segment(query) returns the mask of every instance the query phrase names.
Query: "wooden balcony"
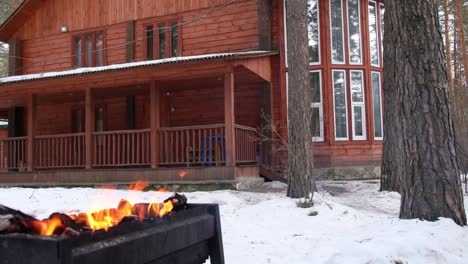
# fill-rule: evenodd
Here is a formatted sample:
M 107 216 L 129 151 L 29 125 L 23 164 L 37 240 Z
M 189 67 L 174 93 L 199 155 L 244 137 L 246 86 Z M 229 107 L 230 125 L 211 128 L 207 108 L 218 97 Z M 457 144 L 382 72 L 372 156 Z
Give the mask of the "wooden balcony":
M 226 148 L 225 124 L 181 127 L 163 127 L 158 129 L 157 140 L 159 148 L 156 152 L 159 167 L 167 168 L 184 167 L 221 167 L 226 166 L 227 153 Z M 90 147 L 92 154 L 92 168 L 143 168 L 151 166 L 151 129 L 133 130 L 98 132 L 92 133 L 92 143 Z M 86 169 L 86 147 L 85 133 L 35 136 L 33 140 L 33 171 L 45 170 Z M 18 138 L 8 138 L 0 140 L 0 169 L 4 171 L 21 171 L 26 170 L 28 154 L 28 141 L 26 136 Z M 257 165 L 258 145 L 255 128 L 235 125 L 235 165 Z

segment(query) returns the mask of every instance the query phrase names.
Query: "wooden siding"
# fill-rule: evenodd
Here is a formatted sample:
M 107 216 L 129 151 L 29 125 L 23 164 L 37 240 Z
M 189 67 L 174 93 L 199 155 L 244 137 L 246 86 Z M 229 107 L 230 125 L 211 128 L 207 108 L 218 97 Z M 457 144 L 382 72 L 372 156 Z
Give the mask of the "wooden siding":
M 216 124 L 224 122 L 223 93 L 223 81 L 201 79 L 203 80 L 189 81 L 162 84 L 161 118 L 163 126 L 172 127 Z M 71 113 L 73 108 L 84 107 L 84 94 L 62 94 L 41 96 L 37 103 L 36 110 L 35 135 L 43 135 L 66 134 L 72 133 L 71 128 Z M 243 83 L 236 85 L 235 98 L 236 123 L 243 126 L 258 127 L 260 123 L 260 96 L 262 82 L 257 83 Z M 126 97 L 119 92 L 120 97 L 111 97 L 110 89 L 105 89 L 109 92 L 100 91 L 94 97 L 94 104 L 105 108 L 107 120 L 105 124 L 106 131 L 127 130 L 126 118 Z M 135 129 L 144 129 L 150 127 L 149 98 L 148 94 L 144 95 L 137 95 L 135 105 Z M 193 83 L 198 83 L 197 87 L 193 87 Z
M 145 24 L 158 21 L 177 20 L 181 21 L 181 55 L 185 56 L 236 51 L 255 50 L 259 48 L 257 0 L 240 0 L 210 14 L 203 19 L 196 20 L 209 12 L 214 0 L 172 1 L 165 0 L 151 1 L 142 0 L 138 1 L 109 0 L 101 1 L 80 0 L 76 1 L 68 0 L 61 1 L 51 0 L 45 2 L 17 32 L 14 37 L 24 40 L 23 65 L 22 69 L 24 74 L 66 70 L 72 69 L 72 37 L 76 34 L 98 30 L 105 30 L 106 64 L 117 64 L 127 62 L 127 22 L 135 19 L 135 61 L 141 61 L 145 59 Z M 61 26 L 67 26 L 69 33 L 60 33 Z M 133 11 L 136 3 L 138 11 Z M 94 14 L 95 10 L 100 10 L 98 14 Z

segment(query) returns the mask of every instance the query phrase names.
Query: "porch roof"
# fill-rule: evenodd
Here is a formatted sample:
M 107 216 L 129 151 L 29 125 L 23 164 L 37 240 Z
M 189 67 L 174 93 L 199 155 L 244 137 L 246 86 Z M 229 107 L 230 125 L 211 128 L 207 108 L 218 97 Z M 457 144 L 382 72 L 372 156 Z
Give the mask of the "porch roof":
M 109 66 L 80 68 L 71 70 L 56 72 L 51 72 L 25 75 L 0 78 L 0 86 L 7 84 L 23 82 L 28 82 L 38 80 L 50 79 L 80 75 L 94 74 L 104 72 L 124 70 L 146 67 L 151 67 L 168 64 L 178 64 L 186 62 L 192 62 L 206 60 L 211 60 L 233 58 L 245 58 L 266 56 L 276 54 L 276 52 L 266 51 L 247 51 L 245 52 L 217 53 L 193 56 L 177 57 L 157 60 L 145 61 L 129 63 L 108 65 Z

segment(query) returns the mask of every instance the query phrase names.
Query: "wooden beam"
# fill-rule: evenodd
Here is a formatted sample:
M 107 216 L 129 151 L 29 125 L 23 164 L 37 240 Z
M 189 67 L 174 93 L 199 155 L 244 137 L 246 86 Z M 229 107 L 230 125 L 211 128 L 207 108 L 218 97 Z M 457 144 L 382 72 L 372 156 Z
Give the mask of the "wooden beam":
M 93 142 L 92 133 L 94 129 L 94 106 L 92 92 L 91 88 L 87 87 L 89 88 L 86 88 L 85 107 L 85 161 L 86 169 L 91 169 L 92 165 L 92 150 Z
M 156 81 L 152 81 L 150 85 L 150 111 L 151 143 L 151 168 L 157 168 L 159 161 L 159 145 L 158 134 L 160 126 L 160 106 L 161 96 L 160 90 L 156 83 Z
M 35 130 L 34 126 L 35 122 L 36 102 L 36 96 L 32 94 L 28 96 L 27 117 L 27 170 L 31 172 L 34 168 L 34 134 Z
M 235 148 L 235 126 L 234 128 L 235 120 L 235 106 L 234 97 L 235 99 L 234 90 L 234 72 L 232 67 L 228 67 L 225 74 L 224 79 L 224 98 L 225 130 L 226 152 L 226 166 L 231 167 L 235 166 L 236 153 Z

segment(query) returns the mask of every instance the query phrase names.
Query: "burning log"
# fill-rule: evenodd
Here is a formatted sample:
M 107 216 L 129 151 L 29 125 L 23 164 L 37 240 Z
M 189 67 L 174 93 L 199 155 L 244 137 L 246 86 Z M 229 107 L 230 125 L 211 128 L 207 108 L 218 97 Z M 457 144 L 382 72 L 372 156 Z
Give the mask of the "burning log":
M 121 200 L 116 208 L 107 209 L 94 212 L 81 213 L 77 215 L 68 215 L 60 213 L 54 213 L 44 220 L 39 220 L 34 217 L 17 210 L 12 209 L 8 207 L 0 205 L 0 234 L 19 233 L 23 233 L 35 235 L 54 236 L 78 236 L 83 232 L 89 232 L 103 229 L 107 231 L 110 228 L 126 222 L 139 221 L 164 217 L 172 212 L 185 209 L 188 199 L 184 196 L 177 193 L 160 203 L 140 204 L 133 205 L 126 200 Z

